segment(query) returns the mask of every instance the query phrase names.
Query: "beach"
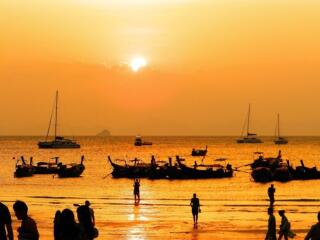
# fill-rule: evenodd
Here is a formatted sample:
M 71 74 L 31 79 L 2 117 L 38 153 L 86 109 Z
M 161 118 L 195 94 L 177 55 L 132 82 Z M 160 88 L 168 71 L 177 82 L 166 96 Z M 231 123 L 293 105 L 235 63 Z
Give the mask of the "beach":
M 248 173 L 236 171 L 234 178 L 198 180 L 141 180 L 141 201 L 139 205 L 134 205 L 133 194 L 133 179 L 113 179 L 110 174 L 111 168 L 107 161 L 107 156 L 131 159 L 137 157 L 149 162 L 153 154 L 157 159 L 167 160 L 169 156 L 179 155 L 186 158 L 190 166 L 196 160 L 201 163 L 201 158 L 194 158 L 190 156 L 192 148 L 201 148 L 208 144 L 208 155 L 204 161 L 212 164 L 214 159 L 224 157 L 235 167 L 250 163 L 254 158 L 253 152 L 262 151 L 267 156 L 276 156 L 280 148 L 284 159 L 289 159 L 295 165 L 299 165 L 299 160 L 303 158 L 306 166 L 318 165 L 320 154 L 320 137 L 290 137 L 289 144 L 281 147 L 274 145 L 271 138 L 263 138 L 265 143 L 248 145 L 236 144 L 235 137 L 145 137 L 154 143 L 152 146 L 138 147 L 133 146 L 134 137 L 77 137 L 82 146 L 80 149 L 48 150 L 39 150 L 36 144 L 40 137 L 0 137 L 0 157 L 1 161 L 0 180 L 1 201 L 9 207 L 13 218 L 15 235 L 18 224 L 12 209 L 13 202 L 18 199 L 27 202 L 30 214 L 37 222 L 41 238 L 45 240 L 53 239 L 53 220 L 55 211 L 69 208 L 75 211 L 74 204 L 83 204 L 86 199 L 90 200 L 96 216 L 96 226 L 99 230 L 99 239 L 264 239 L 268 219 L 267 210 L 269 203 L 267 197 L 268 184 L 253 183 Z M 320 192 L 316 191 L 318 180 L 294 181 L 284 183 L 275 182 L 276 191 L 275 214 L 279 228 L 280 218 L 276 211 L 284 209 L 294 231 L 297 235 L 296 239 L 303 239 L 311 225 L 316 222 L 316 215 L 320 208 Z M 33 156 L 34 162 L 45 161 L 58 155 L 63 163 L 79 162 L 82 154 L 86 156 L 85 171 L 80 178 L 61 179 L 53 175 L 39 175 L 27 178 L 17 179 L 13 177 L 15 162 L 12 158 L 23 155 L 27 158 Z M 191 211 L 189 204 L 193 193 L 197 193 L 201 204 L 198 227 L 193 225 Z M 245 171 L 250 169 L 240 168 Z

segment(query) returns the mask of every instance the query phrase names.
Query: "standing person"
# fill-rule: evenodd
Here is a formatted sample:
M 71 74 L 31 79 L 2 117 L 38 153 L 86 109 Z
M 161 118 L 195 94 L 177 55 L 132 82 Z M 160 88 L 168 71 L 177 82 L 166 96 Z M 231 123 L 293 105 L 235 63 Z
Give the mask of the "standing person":
M 93 208 L 90 208 L 91 203 L 87 200 L 85 202 L 85 206 L 87 206 L 89 208 L 91 219 L 93 226 L 95 226 L 95 219 L 94 212 Z
M 22 201 L 16 201 L 13 206 L 14 211 L 16 216 L 18 220 L 21 220 L 21 225 L 18 229 L 18 239 L 21 240 L 39 240 L 39 234 L 35 220 L 28 216 L 28 208 L 26 203 Z
M 13 233 L 12 226 L 11 215 L 9 211 L 7 206 L 0 202 L 0 240 L 13 240 Z
M 81 236 L 85 235 L 82 233 L 75 220 L 74 214 L 72 210 L 68 209 L 64 209 L 61 213 L 60 218 L 60 229 L 59 227 L 60 232 L 58 234 L 58 239 L 61 240 L 83 240 L 83 237 Z
M 281 217 L 281 222 L 280 227 L 279 236 L 278 240 L 281 240 L 283 236 L 285 240 L 288 240 L 288 236 L 289 237 L 293 238 L 295 235 L 291 230 L 291 225 L 286 216 L 285 215 L 285 210 L 284 210 L 277 211 Z
M 319 211 L 317 216 L 318 220 L 318 223 L 317 223 L 311 227 L 311 228 L 305 238 L 305 240 L 316 240 L 320 239 L 320 213 Z
M 272 207 L 275 201 L 274 196 L 276 189 L 275 189 L 273 184 L 271 184 L 271 185 L 268 189 L 268 194 L 270 202 L 270 206 Z
M 89 207 L 85 205 L 83 205 L 77 208 L 77 215 L 79 223 L 78 225 L 81 231 L 83 240 L 92 240 L 97 237 L 98 237 L 98 232 L 96 228 L 94 228 L 91 217 L 91 215 Z
M 265 240 L 276 240 L 276 220 L 273 214 L 273 209 L 274 208 L 270 207 L 268 209 L 269 218 L 268 223 L 268 229 L 266 235 Z
M 56 211 L 54 219 L 54 240 L 59 240 L 59 235 L 61 231 L 61 211 L 59 210 L 57 211 Z
M 200 201 L 198 197 L 197 199 L 196 193 L 194 193 L 190 203 L 191 209 L 192 207 L 192 212 L 194 224 L 197 224 L 198 222 L 198 215 L 200 211 L 201 213 L 200 205 Z
M 135 202 L 140 202 L 140 179 L 138 178 L 136 178 L 134 182 L 134 196 Z

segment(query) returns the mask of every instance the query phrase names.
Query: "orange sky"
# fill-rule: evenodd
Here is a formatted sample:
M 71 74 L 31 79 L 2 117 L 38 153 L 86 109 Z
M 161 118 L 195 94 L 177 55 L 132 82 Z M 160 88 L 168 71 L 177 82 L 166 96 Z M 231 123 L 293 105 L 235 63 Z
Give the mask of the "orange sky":
M 95 134 L 103 129 L 108 129 L 115 135 L 228 135 L 240 135 L 249 102 L 253 105 L 252 128 L 261 135 L 273 135 L 277 111 L 281 114 L 282 128 L 284 135 L 320 135 L 320 112 L 317 108 L 320 101 L 320 2 L 313 0 L 222 0 L 183 0 L 108 0 L 12 1 L 0 1 L 0 107 L 1 112 L 0 135 L 45 135 L 56 88 L 60 90 L 60 133 L 79 135 Z M 127 65 L 135 55 L 147 58 L 148 66 L 135 73 Z

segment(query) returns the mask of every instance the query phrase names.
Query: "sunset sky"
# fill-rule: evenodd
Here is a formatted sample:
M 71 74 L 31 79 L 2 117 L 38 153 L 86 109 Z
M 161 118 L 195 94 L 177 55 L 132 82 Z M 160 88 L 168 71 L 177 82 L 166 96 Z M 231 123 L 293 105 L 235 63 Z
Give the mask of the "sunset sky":
M 152 0 L 58 0 L 54 1 L 38 0 L 5 0 L 0 2 L 0 25 L 1 29 L 0 44 L 0 135 L 43 135 L 46 131 L 53 103 L 55 90 L 59 90 L 60 97 L 59 112 L 59 133 L 70 135 L 93 135 L 106 128 L 114 135 L 240 135 L 249 102 L 252 106 L 252 130 L 262 135 L 273 135 L 277 112 L 281 117 L 283 135 L 320 135 L 320 1 L 312 0 Z M 138 57 L 144 59 L 147 65 L 134 72 L 130 65 L 131 61 Z

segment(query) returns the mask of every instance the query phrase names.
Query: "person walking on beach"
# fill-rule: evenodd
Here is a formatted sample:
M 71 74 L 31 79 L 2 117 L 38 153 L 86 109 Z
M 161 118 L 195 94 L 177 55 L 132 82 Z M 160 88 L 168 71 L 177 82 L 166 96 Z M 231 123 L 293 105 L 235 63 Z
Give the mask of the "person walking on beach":
M 268 193 L 270 204 L 271 208 L 272 207 L 275 201 L 274 196 L 276 189 L 275 189 L 273 184 L 271 184 L 271 185 L 268 189 Z
M 91 219 L 93 226 L 95 225 L 95 219 L 94 212 L 93 208 L 90 208 L 91 203 L 87 200 L 85 202 L 85 206 L 87 206 L 89 208 Z
M 291 231 L 291 225 L 286 216 L 285 215 L 285 210 L 283 210 L 278 211 L 278 212 L 281 217 L 281 222 L 280 227 L 279 236 L 278 240 L 281 240 L 283 236 L 285 240 L 288 240 L 288 237 L 292 238 L 296 235 Z
M 268 209 L 269 218 L 268 223 L 268 229 L 266 235 L 265 240 L 276 240 L 276 220 L 273 214 L 273 209 L 274 208 L 270 207 Z
M 134 182 L 134 186 L 133 184 L 134 190 L 134 195 L 135 203 L 140 202 L 140 179 L 138 178 L 136 178 Z
M 198 222 L 198 216 L 199 212 L 201 212 L 200 206 L 200 202 L 198 197 L 197 199 L 196 193 L 194 193 L 190 203 L 191 209 L 192 207 L 192 212 L 194 224 L 197 224 Z
M 12 226 L 11 215 L 9 211 L 7 206 L 0 202 L 0 240 L 13 240 L 13 233 Z
M 22 201 L 16 201 L 13 206 L 14 211 L 16 216 L 18 220 L 21 220 L 21 225 L 18 229 L 18 239 L 21 240 L 39 240 L 39 234 L 35 220 L 28 216 L 28 208 L 26 203 Z
M 311 227 L 311 228 L 305 238 L 305 240 L 319 240 L 320 238 L 320 213 L 319 211 L 317 216 L 318 220 L 318 223 L 317 223 Z

